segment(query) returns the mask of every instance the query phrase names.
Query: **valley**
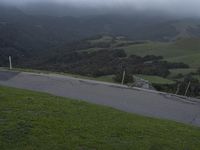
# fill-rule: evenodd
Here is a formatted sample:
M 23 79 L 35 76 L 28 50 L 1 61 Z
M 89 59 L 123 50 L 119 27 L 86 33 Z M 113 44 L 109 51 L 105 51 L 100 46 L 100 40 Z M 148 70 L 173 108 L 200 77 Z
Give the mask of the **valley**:
M 191 150 L 199 150 L 200 144 L 200 40 L 200 13 L 199 9 L 200 3 L 195 0 L 185 1 L 175 0 L 45 0 L 0 0 L 0 150 L 7 150 L 86 150 Z

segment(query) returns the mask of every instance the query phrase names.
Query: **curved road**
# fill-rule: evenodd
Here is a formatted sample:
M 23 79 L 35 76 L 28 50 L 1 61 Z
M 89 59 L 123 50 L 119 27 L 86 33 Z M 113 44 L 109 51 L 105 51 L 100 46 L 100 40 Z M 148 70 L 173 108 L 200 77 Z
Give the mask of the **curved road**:
M 192 99 L 188 100 L 183 98 L 172 95 L 145 90 L 134 88 L 128 88 L 128 87 L 115 84 L 81 79 L 59 75 L 53 74 L 41 74 L 20 72 L 0 71 L 0 85 L 32 90 L 36 91 L 45 92 L 59 96 L 67 97 L 75 99 L 83 100 L 89 102 L 113 107 L 124 111 L 152 117 L 172 120 L 183 123 L 195 125 L 200 127 L 200 102 L 196 99 Z

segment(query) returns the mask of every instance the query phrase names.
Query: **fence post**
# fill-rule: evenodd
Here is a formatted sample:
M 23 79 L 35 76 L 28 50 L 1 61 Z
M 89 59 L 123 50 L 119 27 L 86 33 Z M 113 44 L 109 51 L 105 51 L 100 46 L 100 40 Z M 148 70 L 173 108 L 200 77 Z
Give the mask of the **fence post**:
M 9 69 L 12 70 L 12 59 L 10 55 L 9 58 Z
M 191 80 L 188 84 L 187 88 L 185 92 L 185 96 L 187 96 L 188 91 L 191 83 Z

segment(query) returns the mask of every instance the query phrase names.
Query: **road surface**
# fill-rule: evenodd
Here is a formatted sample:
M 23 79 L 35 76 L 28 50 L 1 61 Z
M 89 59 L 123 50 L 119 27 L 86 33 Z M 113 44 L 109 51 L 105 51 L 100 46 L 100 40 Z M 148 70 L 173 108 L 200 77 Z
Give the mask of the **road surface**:
M 67 97 L 86 101 L 92 103 L 109 106 L 123 111 L 129 112 L 151 117 L 172 120 L 183 123 L 195 125 L 200 127 L 200 101 L 192 98 L 192 101 L 180 98 L 172 95 L 160 93 L 152 92 L 151 91 L 134 88 L 128 88 L 128 87 L 115 84 L 81 79 L 74 78 L 61 75 L 51 74 L 41 74 L 20 72 L 0 71 L 0 85 L 32 90 L 36 91 L 45 92 L 59 96 Z

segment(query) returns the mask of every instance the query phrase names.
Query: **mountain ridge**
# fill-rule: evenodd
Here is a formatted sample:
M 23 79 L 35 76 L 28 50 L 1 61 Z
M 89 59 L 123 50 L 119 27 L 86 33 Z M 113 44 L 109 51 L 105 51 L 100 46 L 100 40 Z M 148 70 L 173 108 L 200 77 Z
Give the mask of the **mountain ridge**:
M 139 13 L 134 15 L 119 15 L 113 14 L 93 16 L 75 17 L 70 16 L 60 17 L 40 15 L 30 15 L 14 7 L 6 6 L 1 6 L 0 13 L 0 52 L 1 62 L 7 61 L 7 55 L 13 55 L 22 59 L 24 55 L 25 58 L 43 56 L 49 54 L 53 54 L 57 51 L 65 53 L 75 50 L 78 42 L 79 48 L 87 46 L 87 42 L 83 43 L 84 39 L 91 38 L 98 35 L 123 36 L 133 41 L 147 40 L 152 41 L 173 41 L 180 38 L 200 37 L 200 19 L 190 19 L 176 20 L 159 16 L 145 15 L 139 15 Z M 74 46 L 74 41 L 76 41 Z

